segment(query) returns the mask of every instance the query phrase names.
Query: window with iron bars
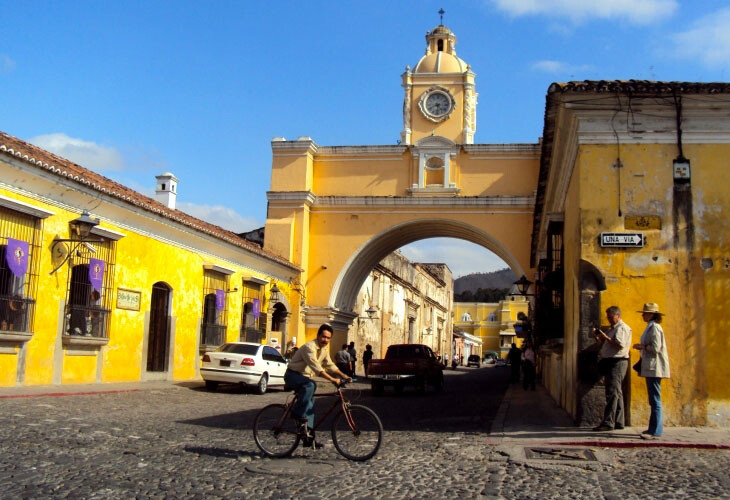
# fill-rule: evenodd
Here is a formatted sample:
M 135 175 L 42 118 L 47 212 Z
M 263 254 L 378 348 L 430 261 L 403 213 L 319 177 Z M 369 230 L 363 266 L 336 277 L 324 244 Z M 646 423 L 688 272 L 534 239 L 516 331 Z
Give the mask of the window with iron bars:
M 116 250 L 116 241 L 95 236 L 95 239 L 101 239 L 101 242 L 89 242 L 79 246 L 70 258 L 71 267 L 68 275 L 64 335 L 100 338 L 109 338 L 110 315 L 113 301 L 114 277 Z M 97 259 L 104 262 L 104 267 L 101 290 L 94 288 L 89 276 L 92 259 Z M 78 236 L 72 234 L 72 239 L 77 240 Z M 76 243 L 71 243 L 72 249 Z
M 38 270 L 40 258 L 40 242 L 42 231 L 42 219 L 7 208 L 0 206 L 0 331 L 29 333 L 33 332 L 35 305 L 38 282 Z M 8 258 L 13 259 L 13 255 L 7 256 L 8 237 L 28 243 L 27 268 L 23 276 L 15 276 L 8 263 Z
M 266 314 L 264 311 L 264 295 L 262 291 L 263 288 L 261 284 L 244 280 L 243 283 L 243 305 L 241 327 L 240 340 L 250 342 L 260 342 L 265 335 L 266 323 Z M 254 317 L 254 301 L 258 299 L 259 307 L 259 312 L 258 317 Z
M 218 346 L 223 344 L 226 339 L 227 321 L 227 300 L 228 280 L 227 276 L 216 271 L 204 269 L 203 304 L 203 312 L 201 326 L 201 345 L 208 346 Z M 219 309 L 217 303 L 217 293 L 223 293 L 223 300 L 222 309 Z

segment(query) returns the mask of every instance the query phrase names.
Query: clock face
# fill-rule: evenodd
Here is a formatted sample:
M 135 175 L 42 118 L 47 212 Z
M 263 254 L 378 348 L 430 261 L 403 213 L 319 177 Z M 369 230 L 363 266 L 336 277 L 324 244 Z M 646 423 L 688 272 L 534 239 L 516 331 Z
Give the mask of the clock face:
M 440 92 L 433 92 L 427 97 L 425 105 L 427 111 L 434 116 L 439 117 L 449 113 L 451 106 L 451 101 L 448 96 Z
M 455 101 L 448 89 L 440 86 L 435 86 L 422 93 L 418 101 L 418 107 L 425 118 L 435 123 L 439 123 L 447 119 L 452 113 L 456 106 Z

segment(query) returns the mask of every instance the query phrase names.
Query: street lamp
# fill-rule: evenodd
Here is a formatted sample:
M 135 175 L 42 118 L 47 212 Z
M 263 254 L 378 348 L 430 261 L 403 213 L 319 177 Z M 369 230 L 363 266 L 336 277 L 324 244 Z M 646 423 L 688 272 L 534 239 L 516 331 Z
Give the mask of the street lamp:
M 378 311 L 375 307 L 371 305 L 365 312 L 367 313 L 369 319 L 374 319 Z
M 81 245 L 85 246 L 90 252 L 95 253 L 96 249 L 87 243 L 101 243 L 105 240 L 99 239 L 89 239 L 92 229 L 100 224 L 100 220 L 91 218 L 88 210 L 84 209 L 81 216 L 69 222 L 72 232 L 78 238 L 65 239 L 59 238 L 55 238 L 51 245 L 51 251 L 54 262 L 59 262 L 56 266 L 49 274 L 53 274 L 61 268 L 78 250 Z
M 529 289 L 533 282 L 528 279 L 523 274 L 520 279 L 512 283 L 517 286 L 519 291 L 520 291 L 521 295 L 525 296 L 532 295 L 527 293 Z
M 277 286 L 275 282 L 271 285 L 270 292 L 270 301 L 273 302 L 278 302 L 280 299 L 280 291 Z

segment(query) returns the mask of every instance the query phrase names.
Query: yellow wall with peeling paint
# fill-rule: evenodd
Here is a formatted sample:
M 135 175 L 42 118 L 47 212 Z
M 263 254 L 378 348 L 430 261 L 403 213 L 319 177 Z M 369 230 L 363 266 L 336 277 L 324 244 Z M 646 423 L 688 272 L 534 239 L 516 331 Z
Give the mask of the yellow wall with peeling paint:
M 616 160 L 616 147 L 612 145 L 581 145 L 576 165 L 580 178 L 579 210 L 571 211 L 576 205 L 569 200 L 566 204 L 566 295 L 570 293 L 568 276 L 577 276 L 575 258 L 567 258 L 571 241 L 581 241 L 580 258 L 591 262 L 604 273 L 607 288 L 601 295 L 601 308 L 616 304 L 624 311 L 623 318 L 633 329 L 633 343 L 638 342 L 645 326 L 638 311 L 645 302 L 656 302 L 666 315 L 663 324 L 670 357 L 671 379 L 663 382 L 662 397 L 666 424 L 670 425 L 727 424 L 730 420 L 730 364 L 725 361 L 730 348 L 729 321 L 725 305 L 730 301 L 730 236 L 726 216 L 730 211 L 730 201 L 723 181 L 727 174 L 726 160 L 730 154 L 730 146 L 719 144 L 687 144 L 684 149 L 685 156 L 691 160 L 692 174 L 691 184 L 694 244 L 688 243 L 688 225 L 684 219 L 677 220 L 671 201 L 675 198 L 672 163 L 678 152 L 675 145 L 645 144 L 638 145 L 624 144 L 621 148 L 621 201 L 618 195 L 618 173 L 613 166 Z M 598 241 L 600 232 L 634 232 L 623 228 L 626 215 L 659 215 L 663 222 L 660 230 L 645 230 L 646 244 L 644 248 L 600 248 Z M 631 414 L 634 425 L 647 420 L 649 413 L 644 380 L 631 372 Z M 579 213 L 581 233 L 577 239 L 567 223 L 570 213 Z M 566 336 L 575 336 L 577 325 L 566 312 Z M 632 362 L 637 359 L 637 351 L 632 351 Z

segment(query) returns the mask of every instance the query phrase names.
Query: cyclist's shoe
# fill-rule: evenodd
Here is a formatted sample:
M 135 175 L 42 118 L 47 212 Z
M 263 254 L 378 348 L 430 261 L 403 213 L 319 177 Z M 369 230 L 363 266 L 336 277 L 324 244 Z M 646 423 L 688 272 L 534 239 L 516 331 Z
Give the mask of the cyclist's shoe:
M 316 442 L 314 430 L 308 428 L 307 431 L 308 435 L 305 437 L 303 437 L 303 446 L 308 448 L 312 448 L 316 450 L 325 448 L 324 444 L 317 441 Z

